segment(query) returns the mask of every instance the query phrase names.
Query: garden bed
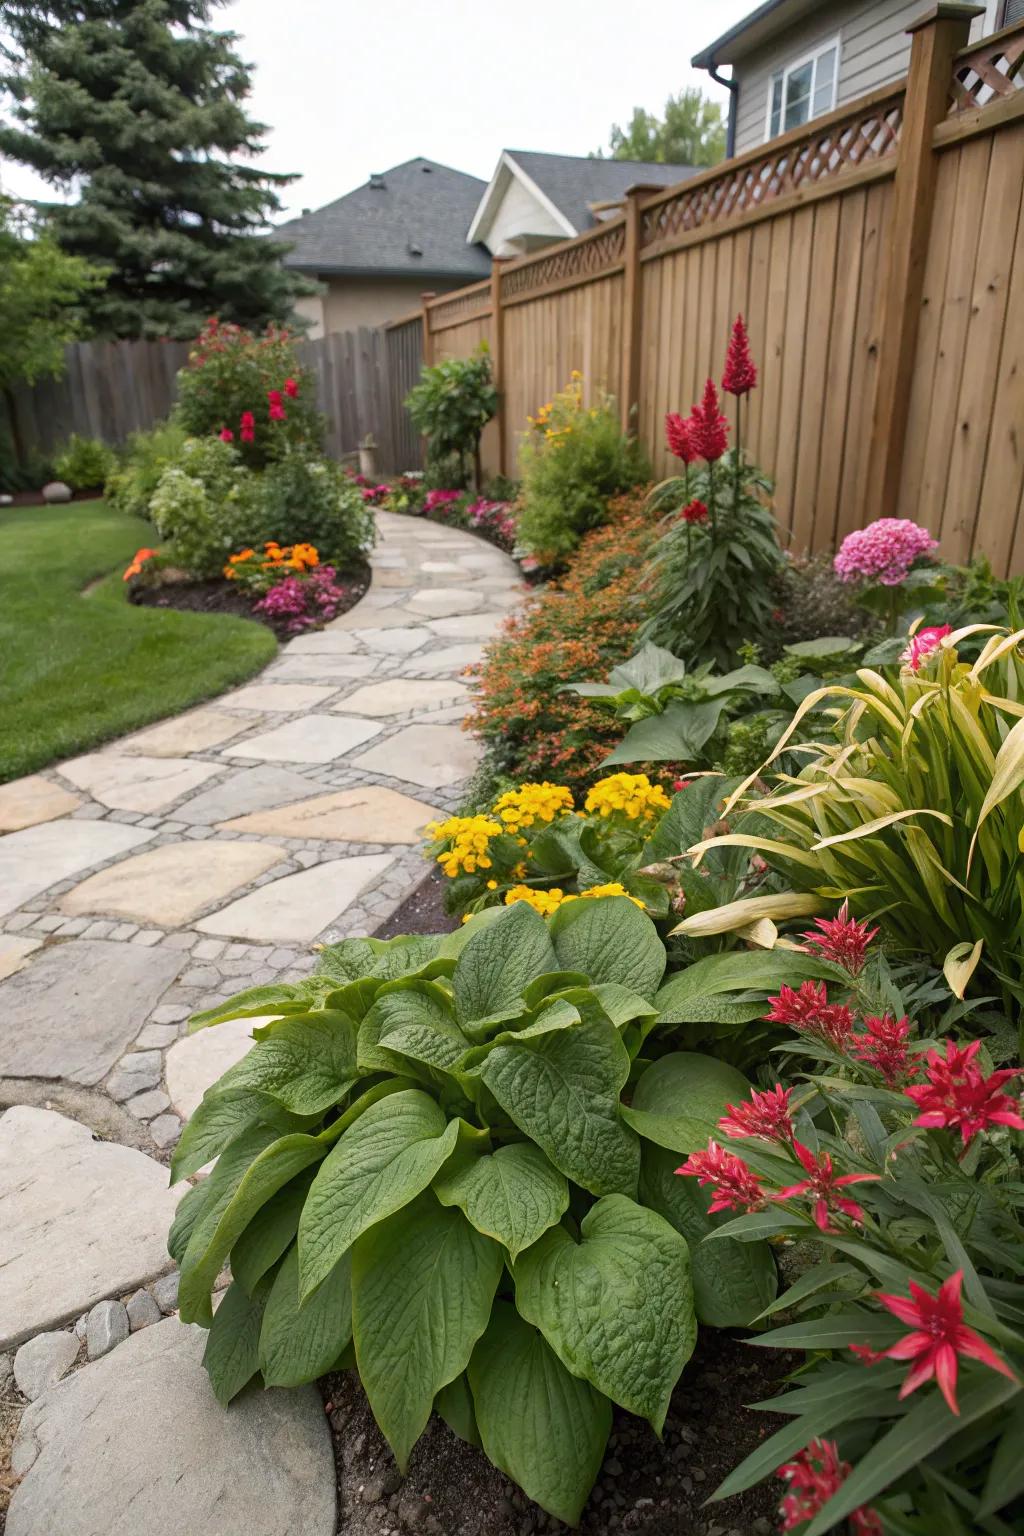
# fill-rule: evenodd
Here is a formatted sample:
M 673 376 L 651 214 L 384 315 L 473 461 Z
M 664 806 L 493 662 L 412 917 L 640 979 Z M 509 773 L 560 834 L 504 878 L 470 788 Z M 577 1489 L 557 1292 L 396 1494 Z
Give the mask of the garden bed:
M 192 612 L 227 614 L 264 624 L 281 640 L 293 637 L 287 622 L 254 609 L 254 597 L 223 579 L 217 578 L 206 580 L 174 580 L 151 586 L 136 585 L 129 588 L 129 601 L 138 606 Z M 338 610 L 337 616 L 348 611 L 357 604 L 369 588 L 372 572 L 368 562 L 340 574 L 337 583 L 344 593 L 344 600 Z

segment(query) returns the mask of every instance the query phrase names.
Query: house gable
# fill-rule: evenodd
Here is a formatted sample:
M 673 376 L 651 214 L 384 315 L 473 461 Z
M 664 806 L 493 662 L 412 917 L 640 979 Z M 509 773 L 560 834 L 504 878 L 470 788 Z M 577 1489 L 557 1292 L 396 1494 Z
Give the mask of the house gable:
M 579 232 L 524 171 L 509 152 L 505 151 L 477 209 L 467 235 L 467 240 L 482 242 L 496 256 L 519 254 L 555 239 L 571 238 Z

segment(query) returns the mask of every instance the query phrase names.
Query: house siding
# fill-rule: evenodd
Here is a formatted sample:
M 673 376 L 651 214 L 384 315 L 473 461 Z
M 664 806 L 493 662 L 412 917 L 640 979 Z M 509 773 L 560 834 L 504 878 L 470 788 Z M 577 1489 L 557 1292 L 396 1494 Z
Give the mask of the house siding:
M 923 13 L 922 0 L 831 0 L 737 62 L 733 73 L 739 84 L 736 123 L 736 152 L 757 148 L 766 138 L 768 103 L 772 76 L 781 68 L 827 42 L 838 33 L 841 42 L 836 104 L 840 107 L 862 95 L 901 78 L 907 72 L 911 40 L 905 29 Z M 993 28 L 997 4 L 992 0 L 984 18 L 979 18 L 974 30 L 979 36 Z
M 323 316 L 322 321 L 323 331 L 329 334 L 357 329 L 361 326 L 374 327 L 404 316 L 419 307 L 424 290 L 441 294 L 462 287 L 474 280 L 468 277 L 445 280 L 426 277 L 418 279 L 333 276 L 321 279 L 327 289 L 322 299 Z
M 555 240 L 566 239 L 566 231 L 517 176 L 511 176 L 488 230 L 484 231 L 484 241 L 493 255 L 520 254 L 520 248 L 514 243 L 519 236 L 540 236 Z

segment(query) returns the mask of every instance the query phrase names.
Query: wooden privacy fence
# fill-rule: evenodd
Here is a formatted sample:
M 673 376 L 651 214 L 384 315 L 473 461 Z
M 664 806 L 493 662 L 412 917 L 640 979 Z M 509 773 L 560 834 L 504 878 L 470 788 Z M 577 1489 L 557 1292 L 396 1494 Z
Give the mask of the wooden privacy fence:
M 661 425 L 666 411 L 687 411 L 709 376 L 720 378 L 730 324 L 739 311 L 746 315 L 761 378 L 743 411 L 744 444 L 776 481 L 776 508 L 795 549 L 830 550 L 847 532 L 881 515 L 907 516 L 930 526 L 951 559 L 985 551 L 999 572 L 1024 568 L 1024 23 L 965 47 L 974 7 L 941 3 L 915 26 L 908 77 L 672 188 L 633 188 L 621 213 L 574 240 L 495 266 L 490 280 L 424 303 L 421 319 L 426 357 L 467 356 L 485 338 L 492 351 L 503 407 L 482 444 L 487 470 L 515 470 L 515 439 L 530 415 L 579 369 L 589 398 L 607 390 L 646 444 L 659 476 L 671 470 Z

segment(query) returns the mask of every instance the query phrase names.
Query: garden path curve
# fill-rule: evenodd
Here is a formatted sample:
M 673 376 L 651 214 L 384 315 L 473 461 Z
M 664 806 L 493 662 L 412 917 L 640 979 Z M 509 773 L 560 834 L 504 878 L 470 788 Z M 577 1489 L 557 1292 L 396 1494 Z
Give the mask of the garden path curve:
M 270 1410 L 253 1395 L 232 1409 L 248 1422 L 221 1437 L 191 1331 L 157 1320 L 174 1309 L 176 1282 L 164 1245 L 181 1186 L 169 1191 L 162 1166 L 206 1086 L 247 1049 L 252 1020 L 185 1037 L 186 1018 L 247 986 L 302 977 L 315 964 L 314 944 L 374 931 L 425 872 L 418 842 L 425 822 L 454 808 L 479 752 L 460 726 L 470 697 L 462 676 L 523 592 L 512 560 L 469 534 L 381 512 L 372 588 L 356 607 L 321 631 L 291 640 L 258 679 L 202 707 L 0 789 L 0 1297 L 0 1489 L 4 1471 L 4 1423 L 30 1398 L 13 1452 L 15 1475 L 24 1477 L 11 1506 L 6 1536 L 30 1536 L 45 1529 L 137 1536 L 188 1529 L 216 1502 L 223 1536 L 276 1536 L 294 1528 L 296 1480 L 314 1475 L 333 1488 L 326 1431 L 314 1392 L 266 1395 L 293 1405 Z M 140 1401 L 178 1403 L 158 1433 L 139 1438 L 137 1404 L 117 1388 L 123 1366 Z M 258 1449 L 291 1435 L 290 1477 Z M 334 1530 L 333 1495 L 303 1529 L 327 1536 Z M 253 1460 L 245 1503 L 236 1498 L 241 1443 Z M 98 1359 L 131 1332 L 114 1362 Z M 84 1355 L 96 1362 L 66 1376 Z

